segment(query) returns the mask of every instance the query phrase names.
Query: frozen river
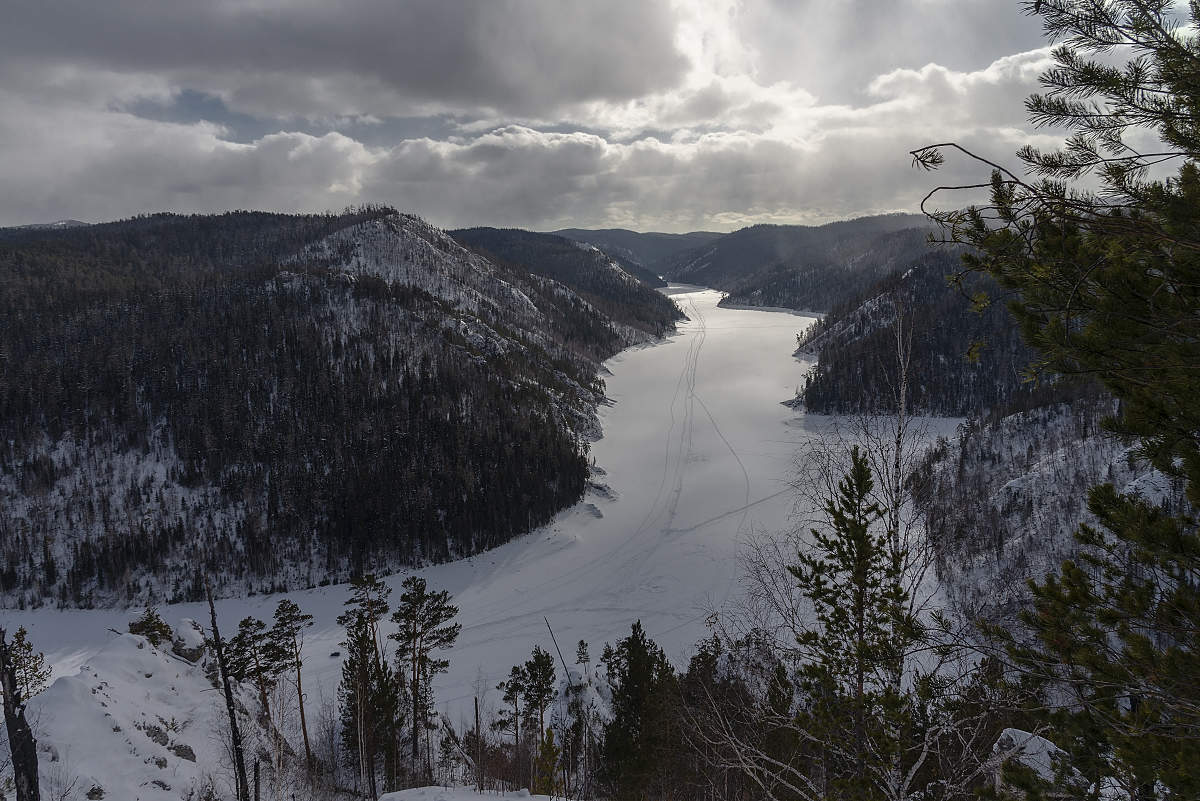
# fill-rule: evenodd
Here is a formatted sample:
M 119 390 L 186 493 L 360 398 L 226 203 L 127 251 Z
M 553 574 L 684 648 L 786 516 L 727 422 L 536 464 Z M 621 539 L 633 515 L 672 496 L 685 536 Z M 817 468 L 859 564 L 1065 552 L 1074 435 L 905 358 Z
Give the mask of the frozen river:
M 433 586 L 452 592 L 464 630 L 450 653 L 451 671 L 438 680 L 439 705 L 458 720 L 479 688 L 491 688 L 537 644 L 552 649 L 544 617 L 548 618 L 569 661 L 578 640 L 587 639 L 596 658 L 604 644 L 627 634 L 635 619 L 681 664 L 705 633 L 706 610 L 737 591 L 739 539 L 752 528 L 775 530 L 787 525 L 793 497 L 787 483 L 799 440 L 809 435 L 802 416 L 780 403 L 792 397 L 808 366 L 792 357 L 796 337 L 814 318 L 782 312 L 718 308 L 719 292 L 674 285 L 665 290 L 688 315 L 676 334 L 658 343 L 627 350 L 608 362 L 607 393 L 613 402 L 600 410 L 605 435 L 593 445 L 597 485 L 578 506 L 561 514 L 549 527 L 477 557 L 421 571 Z M 73 672 L 112 636 L 105 627 L 124 628 L 127 612 L 44 611 L 11 614 L 12 624 L 26 623 L 60 675 Z M 291 593 L 304 610 L 317 616 L 305 646 L 305 681 L 311 707 L 334 694 L 340 675 L 341 630 L 334 622 L 348 593 L 343 586 Z M 269 620 L 278 596 L 220 602 L 218 611 L 228 632 L 248 613 Z M 205 620 L 207 611 L 192 603 L 161 610 L 172 625 L 184 616 Z M 397 587 L 404 573 L 388 579 Z

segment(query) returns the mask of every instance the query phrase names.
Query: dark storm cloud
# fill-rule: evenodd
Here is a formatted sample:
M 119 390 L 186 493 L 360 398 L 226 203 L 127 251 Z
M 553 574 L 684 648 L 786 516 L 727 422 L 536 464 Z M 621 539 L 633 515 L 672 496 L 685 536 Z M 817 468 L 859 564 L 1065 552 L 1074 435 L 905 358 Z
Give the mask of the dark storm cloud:
M 688 66 L 672 46 L 673 27 L 667 6 L 638 0 L 558 0 L 551 4 L 506 0 L 471 3 L 440 0 L 356 0 L 352 2 L 191 0 L 48 0 L 10 4 L 0 29 L 0 52 L 8 67 L 65 62 L 121 72 L 168 74 L 189 87 L 219 94 L 237 110 L 283 117 L 364 114 L 403 115 L 404 105 L 473 106 L 520 113 L 548 113 L 564 102 L 626 99 L 674 85 Z

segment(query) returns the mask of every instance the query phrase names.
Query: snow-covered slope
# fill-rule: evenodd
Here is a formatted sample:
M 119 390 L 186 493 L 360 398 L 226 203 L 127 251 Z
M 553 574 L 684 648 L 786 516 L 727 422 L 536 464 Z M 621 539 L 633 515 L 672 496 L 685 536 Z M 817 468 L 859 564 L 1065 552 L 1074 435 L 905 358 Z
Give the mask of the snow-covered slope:
M 1119 492 L 1136 493 L 1154 503 L 1180 511 L 1184 506 L 1182 486 L 1135 458 L 1133 447 L 1101 430 L 1100 420 L 1114 410 L 1114 402 L 1096 399 L 1044 407 L 1008 416 L 987 424 L 967 423 L 954 440 L 945 442 L 931 454 L 932 477 L 927 506 L 938 554 L 938 572 L 948 592 L 964 610 L 1011 612 L 1027 594 L 1026 580 L 1039 580 L 1079 551 L 1073 533 L 1081 523 L 1096 522 L 1086 507 L 1087 491 L 1097 484 L 1112 483 Z
M 44 798 L 171 799 L 198 797 L 207 786 L 223 791 L 228 781 L 223 733 L 227 726 L 223 700 L 200 666 L 151 645 L 145 638 L 126 634 L 113 636 L 96 652 L 89 655 L 73 674 L 62 676 L 29 704 L 29 715 L 37 737 L 42 789 Z M 244 714 L 240 722 L 248 735 L 253 733 L 254 723 Z

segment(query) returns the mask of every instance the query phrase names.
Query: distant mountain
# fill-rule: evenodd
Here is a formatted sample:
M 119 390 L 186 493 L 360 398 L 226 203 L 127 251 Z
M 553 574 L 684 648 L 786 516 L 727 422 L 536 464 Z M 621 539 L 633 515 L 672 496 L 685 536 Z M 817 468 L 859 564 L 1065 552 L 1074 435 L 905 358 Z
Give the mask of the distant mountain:
M 865 287 L 927 251 L 928 219 L 919 215 L 891 214 L 832 223 L 821 226 L 754 225 L 723 236 L 708 243 L 677 253 L 657 266 L 668 279 L 714 287 L 729 292 L 726 304 L 785 307 L 800 310 L 825 311 L 855 287 Z
M 657 337 L 683 316 L 674 303 L 648 286 L 623 265 L 622 261 L 595 247 L 556 235 L 531 232 L 518 229 L 472 228 L 448 232 L 456 241 L 499 262 L 559 281 L 571 287 L 590 303 L 609 317 Z
M 725 235 L 720 233 L 702 231 L 678 234 L 652 232 L 644 233 L 623 229 L 563 229 L 552 233 L 577 241 L 591 244 L 614 256 L 618 256 L 637 263 L 653 271 L 659 263 L 681 252 L 710 243 Z
M 587 443 L 599 430 L 595 411 L 605 389 L 597 374 L 601 360 L 669 328 L 679 312 L 662 296 L 578 246 L 579 270 L 534 268 L 487 259 L 415 217 L 373 208 L 341 215 L 286 215 L 240 212 L 211 216 L 156 215 L 83 228 L 33 229 L 0 238 L 0 521 L 0 606 L 142 603 L 199 598 L 205 577 L 229 595 L 300 587 L 477 553 L 543 524 L 580 497 L 588 477 Z
M 38 223 L 15 226 L 7 228 L 0 228 L 0 236 L 3 236 L 4 232 L 9 231 L 55 230 L 83 227 L 90 225 L 88 223 L 72 219 L 66 219 L 48 223 Z

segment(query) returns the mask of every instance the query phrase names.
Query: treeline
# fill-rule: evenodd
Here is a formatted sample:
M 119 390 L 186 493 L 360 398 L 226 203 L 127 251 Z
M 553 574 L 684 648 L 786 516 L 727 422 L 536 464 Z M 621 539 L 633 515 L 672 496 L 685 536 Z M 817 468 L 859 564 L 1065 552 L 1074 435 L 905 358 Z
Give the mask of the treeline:
M 516 268 L 468 264 L 466 255 L 438 253 L 460 270 L 497 269 L 511 287 L 520 287 L 528 307 L 500 298 L 471 310 L 417 285 L 345 269 L 343 256 L 305 249 L 321 237 L 369 223 L 395 238 L 388 209 L 369 209 L 344 215 L 304 217 L 239 212 L 215 217 L 160 216 L 60 232 L 29 232 L 0 239 L 0 278 L 5 300 L 0 337 L 0 492 L 9 511 L 0 522 L 0 590 L 14 603 L 38 603 L 43 597 L 81 606 L 112 599 L 195 600 L 201 574 L 253 591 L 336 581 L 366 569 L 450 559 L 493 547 L 546 521 L 581 495 L 586 477 L 586 440 L 603 387 L 595 375 L 597 363 L 631 341 L 612 322 L 565 287 Z M 647 326 L 661 331 L 674 316 L 664 312 Z M 416 270 L 427 281 L 439 274 L 428 265 Z

